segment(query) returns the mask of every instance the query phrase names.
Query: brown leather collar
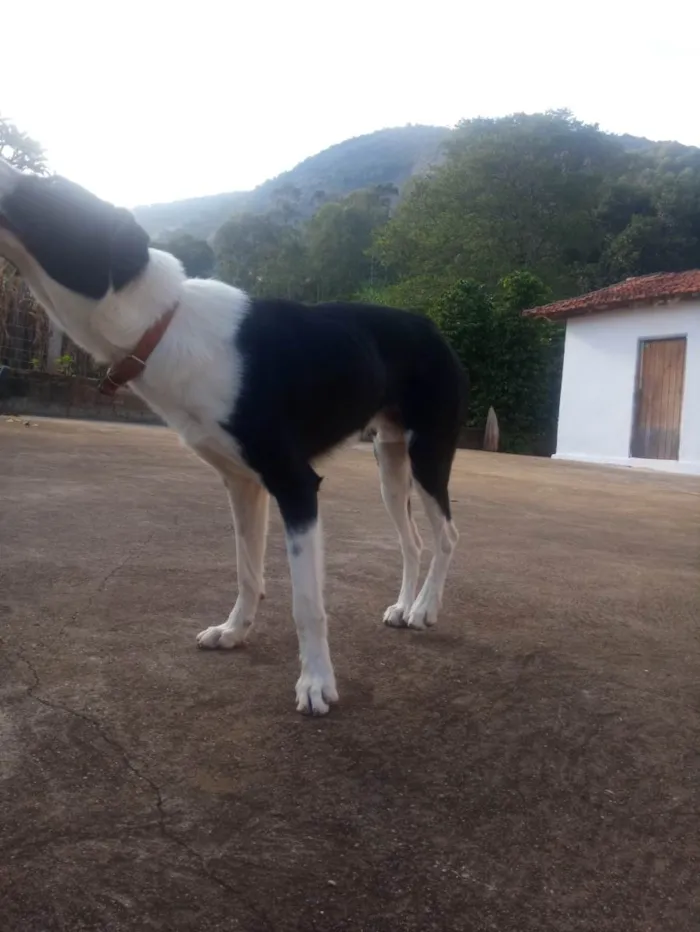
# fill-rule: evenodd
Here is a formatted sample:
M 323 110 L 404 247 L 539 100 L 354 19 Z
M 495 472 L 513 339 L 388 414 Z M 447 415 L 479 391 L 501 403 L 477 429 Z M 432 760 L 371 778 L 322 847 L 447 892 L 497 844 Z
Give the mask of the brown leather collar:
M 105 395 L 114 395 L 120 387 L 124 386 L 142 373 L 148 360 L 165 333 L 179 305 L 179 301 L 170 309 L 153 325 L 145 332 L 130 354 L 111 366 L 99 387 L 99 392 Z

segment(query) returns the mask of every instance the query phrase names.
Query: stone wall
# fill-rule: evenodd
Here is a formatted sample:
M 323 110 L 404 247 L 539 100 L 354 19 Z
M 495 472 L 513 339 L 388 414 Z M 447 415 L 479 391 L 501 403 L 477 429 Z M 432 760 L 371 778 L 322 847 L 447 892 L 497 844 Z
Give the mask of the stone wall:
M 66 376 L 42 372 L 14 370 L 5 367 L 0 369 L 0 413 L 21 415 L 148 423 L 157 424 L 162 423 L 137 396 L 127 389 L 122 389 L 114 396 L 104 396 L 99 393 L 96 380 L 77 376 Z
M 77 376 L 67 376 L 37 371 L 14 370 L 7 367 L 0 367 L 0 414 L 9 414 L 42 417 L 74 418 L 91 420 L 123 421 L 156 424 L 162 423 L 135 394 L 128 389 L 120 389 L 115 396 L 104 396 L 98 392 L 96 380 Z M 481 449 L 483 444 L 483 430 L 466 428 L 461 432 L 459 446 L 465 449 Z M 371 432 L 364 432 L 361 439 L 367 441 L 371 440 Z

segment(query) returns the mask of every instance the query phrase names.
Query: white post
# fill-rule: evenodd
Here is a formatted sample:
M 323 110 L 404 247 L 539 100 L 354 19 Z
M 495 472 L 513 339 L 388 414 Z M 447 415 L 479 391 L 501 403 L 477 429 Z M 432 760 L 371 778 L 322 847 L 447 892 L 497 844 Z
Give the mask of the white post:
M 487 416 L 483 445 L 483 449 L 488 452 L 498 452 L 499 444 L 499 428 L 497 416 L 493 407 L 490 407 Z

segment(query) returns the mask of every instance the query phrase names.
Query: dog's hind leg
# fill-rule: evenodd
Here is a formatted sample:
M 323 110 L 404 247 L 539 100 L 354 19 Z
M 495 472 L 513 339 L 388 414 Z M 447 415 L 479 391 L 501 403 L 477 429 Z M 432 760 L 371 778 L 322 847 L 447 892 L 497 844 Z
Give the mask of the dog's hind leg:
M 244 642 L 253 623 L 260 600 L 264 593 L 264 564 L 269 508 L 269 494 L 259 481 L 251 477 L 238 475 L 233 472 L 221 472 L 229 496 L 236 538 L 238 589 L 238 597 L 227 621 L 220 625 L 210 627 L 198 634 L 197 643 L 200 648 L 233 648 Z
M 398 627 L 407 625 L 410 610 L 415 600 L 419 576 L 422 542 L 411 512 L 411 468 L 408 452 L 408 447 L 404 432 L 398 429 L 379 427 L 374 443 L 376 456 L 379 465 L 382 499 L 398 533 L 403 561 L 402 583 L 397 601 L 386 609 L 383 621 L 390 626 Z
M 444 586 L 459 535 L 452 519 L 449 496 L 448 485 L 455 447 L 451 439 L 429 434 L 415 434 L 409 446 L 409 454 L 413 473 L 433 532 L 434 542 L 434 552 L 425 582 L 409 613 L 408 620 L 409 627 L 420 629 L 435 625 L 442 602 Z

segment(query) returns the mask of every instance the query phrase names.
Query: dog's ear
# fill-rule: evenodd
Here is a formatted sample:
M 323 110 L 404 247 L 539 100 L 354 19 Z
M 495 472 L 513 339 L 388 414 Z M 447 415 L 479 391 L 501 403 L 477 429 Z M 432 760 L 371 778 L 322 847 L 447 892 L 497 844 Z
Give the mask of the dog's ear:
M 135 279 L 145 268 L 149 260 L 149 248 L 150 238 L 148 234 L 137 222 L 134 217 L 129 211 L 122 208 L 115 208 L 116 214 L 112 237 L 110 245 L 109 270 L 110 280 L 114 291 L 118 291 Z

